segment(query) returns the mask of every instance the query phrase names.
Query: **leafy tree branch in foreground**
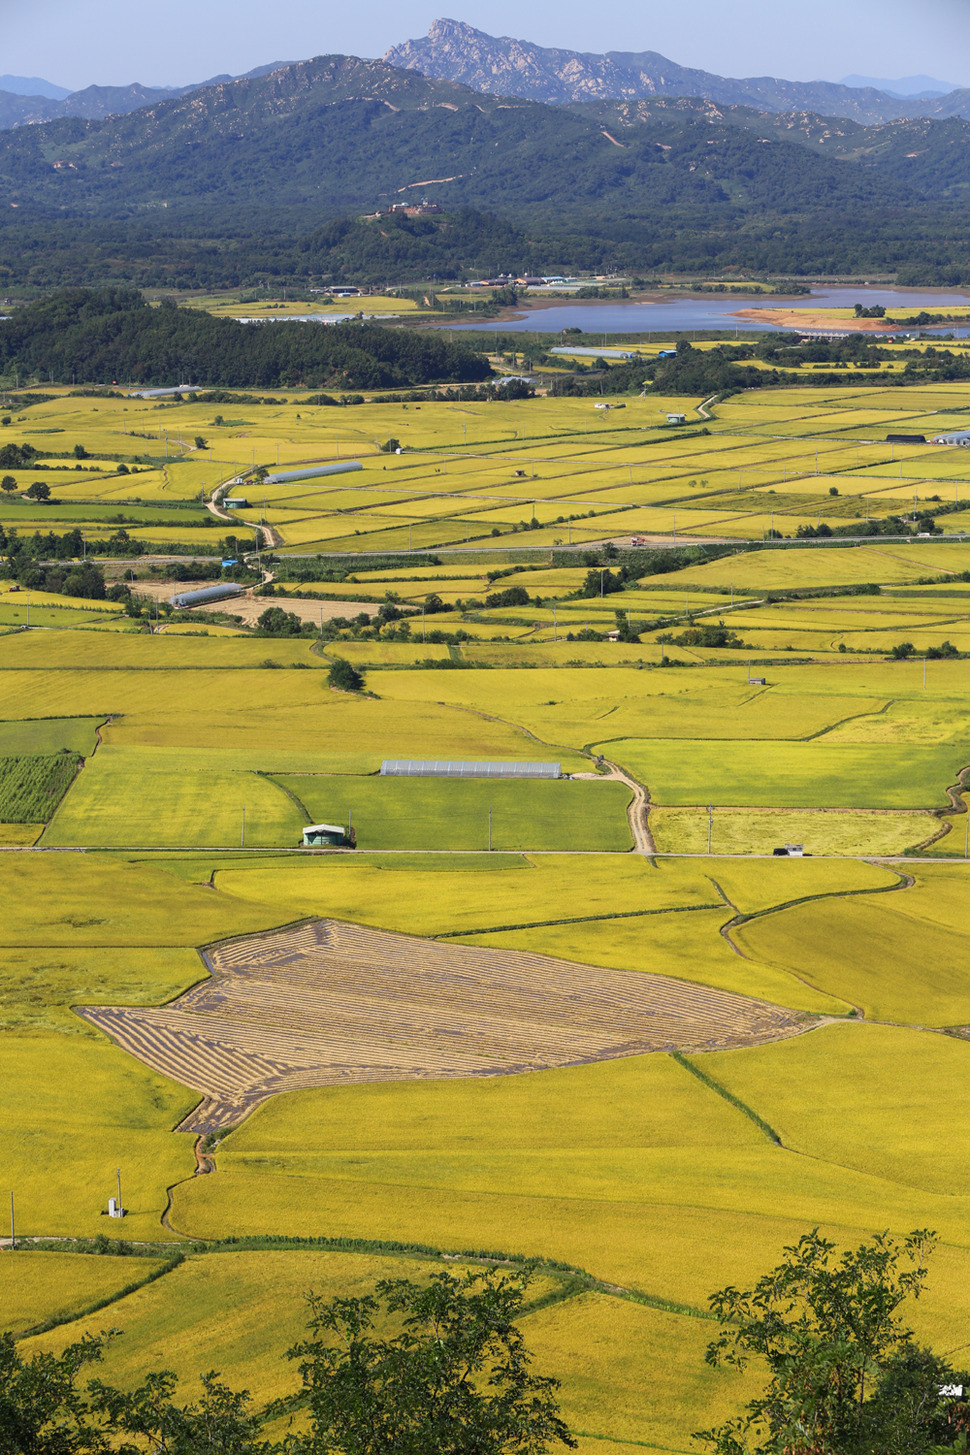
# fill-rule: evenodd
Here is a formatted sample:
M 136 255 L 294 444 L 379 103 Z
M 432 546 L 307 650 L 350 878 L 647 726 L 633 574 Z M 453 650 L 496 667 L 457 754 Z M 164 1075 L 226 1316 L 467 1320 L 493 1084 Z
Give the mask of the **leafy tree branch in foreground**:
M 901 1241 L 882 1233 L 842 1254 L 815 1230 L 785 1250 L 785 1259 L 748 1291 L 729 1286 L 711 1295 L 710 1305 L 723 1330 L 707 1349 L 707 1363 L 744 1369 L 753 1361 L 768 1371 L 764 1391 L 748 1404 L 745 1415 L 698 1435 L 719 1455 L 923 1455 L 942 1449 L 965 1449 L 970 1409 L 961 1396 L 970 1376 L 955 1372 L 944 1360 L 914 1342 L 912 1331 L 904 1325 L 899 1311 L 907 1298 L 919 1298 L 926 1278 L 926 1260 L 937 1240 L 928 1230 L 915 1231 Z M 960 1399 L 945 1391 L 961 1388 Z
M 530 1275 L 489 1269 L 456 1275 L 437 1271 L 425 1285 L 403 1279 L 379 1283 L 373 1295 L 310 1301 L 309 1337 L 288 1353 L 300 1362 L 302 1392 L 297 1401 L 309 1410 L 309 1428 L 273 1444 L 264 1438 L 264 1423 L 285 1417 L 292 1403 L 284 1400 L 260 1413 L 247 1392 L 230 1390 L 213 1371 L 201 1376 L 202 1394 L 194 1404 L 176 1402 L 177 1378 L 170 1370 L 153 1371 L 135 1391 L 123 1391 L 93 1379 L 81 1390 L 82 1371 L 97 1361 L 116 1334 L 88 1336 L 61 1352 L 22 1356 L 11 1334 L 0 1335 L 0 1450 L 5 1455 L 235 1455 L 501 1455 L 546 1455 L 552 1445 L 576 1447 L 557 1407 L 558 1380 L 531 1372 L 532 1359 L 515 1321 L 521 1314 Z

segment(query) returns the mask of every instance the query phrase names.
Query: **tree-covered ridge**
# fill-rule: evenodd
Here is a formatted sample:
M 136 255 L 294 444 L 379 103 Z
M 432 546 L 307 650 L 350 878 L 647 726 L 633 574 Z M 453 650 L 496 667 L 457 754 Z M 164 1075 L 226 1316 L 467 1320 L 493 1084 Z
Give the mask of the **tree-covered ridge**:
M 457 84 L 350 57 L 325 57 L 195 92 L 107 120 L 64 119 L 0 134 L 0 184 L 12 205 L 0 218 L 0 281 L 45 287 L 122 280 L 145 286 L 207 287 L 265 282 L 397 282 L 517 270 L 695 271 L 730 267 L 799 275 L 901 271 L 900 282 L 954 283 L 970 275 L 970 261 L 961 198 L 970 181 L 970 122 L 913 120 L 868 127 L 807 113 L 779 116 L 682 97 L 564 107 L 481 95 Z M 419 198 L 425 185 L 443 212 L 410 220 L 386 215 L 388 203 Z
M 374 389 L 440 382 L 475 382 L 491 375 L 487 360 L 437 334 L 355 323 L 328 326 L 298 322 L 246 325 L 167 302 L 154 309 L 136 291 L 120 289 L 87 290 L 70 287 L 23 309 L 0 328 L 0 372 L 40 373 L 63 382 L 137 381 L 144 384 L 182 382 L 200 385 L 282 387 L 299 385 Z
M 131 208 L 198 206 L 265 207 L 271 197 L 273 212 L 334 215 L 402 196 L 426 178 L 436 178 L 434 196 L 452 207 L 596 210 L 607 196 L 645 218 L 655 206 L 739 202 L 744 206 L 796 207 L 826 202 L 841 206 L 912 204 L 919 194 L 897 167 L 885 176 L 879 167 L 844 166 L 818 149 L 792 144 L 785 130 L 765 131 L 754 112 L 745 125 L 730 124 L 715 112 L 639 112 L 628 119 L 621 142 L 611 138 L 594 110 L 483 96 L 461 86 L 355 58 L 327 56 L 256 79 L 232 82 L 103 121 L 61 120 L 0 134 L 0 179 L 16 204 L 122 216 Z

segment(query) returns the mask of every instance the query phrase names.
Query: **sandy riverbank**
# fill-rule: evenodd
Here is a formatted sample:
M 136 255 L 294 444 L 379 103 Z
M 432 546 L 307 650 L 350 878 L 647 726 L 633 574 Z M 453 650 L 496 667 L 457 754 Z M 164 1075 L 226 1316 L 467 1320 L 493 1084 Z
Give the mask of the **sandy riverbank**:
M 807 309 L 751 308 L 740 310 L 730 316 L 737 319 L 770 324 L 780 327 L 837 332 L 861 332 L 894 333 L 902 326 L 889 318 L 860 318 L 839 316 L 833 317 L 832 312 L 823 310 L 813 312 Z

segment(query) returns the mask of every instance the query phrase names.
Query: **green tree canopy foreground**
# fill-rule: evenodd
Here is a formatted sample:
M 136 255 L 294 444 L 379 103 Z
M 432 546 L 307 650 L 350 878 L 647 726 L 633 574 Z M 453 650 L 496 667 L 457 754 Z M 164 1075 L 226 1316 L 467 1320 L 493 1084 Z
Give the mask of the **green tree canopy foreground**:
M 329 670 L 327 680 L 330 687 L 349 692 L 358 692 L 363 690 L 365 683 L 363 675 L 346 659 L 335 657 Z
M 288 1352 L 301 1363 L 301 1404 L 310 1410 L 309 1429 L 275 1444 L 264 1439 L 264 1423 L 287 1415 L 287 1400 L 257 1412 L 247 1392 L 228 1389 L 213 1372 L 201 1375 L 202 1395 L 194 1404 L 176 1403 L 177 1379 L 170 1371 L 155 1371 L 135 1391 L 121 1391 L 93 1378 L 81 1389 L 82 1371 L 100 1358 L 111 1336 L 87 1337 L 57 1355 L 45 1353 L 22 1358 L 11 1334 L 0 1336 L 0 1452 L 8 1455 L 138 1455 L 356 1455 L 545 1455 L 551 1445 L 576 1446 L 559 1414 L 556 1379 L 532 1373 L 531 1358 L 515 1321 L 522 1313 L 529 1275 L 489 1270 L 458 1275 L 438 1271 L 422 1286 L 405 1279 L 379 1282 L 373 1295 L 322 1302 L 312 1297 L 307 1339 Z
M 697 1435 L 719 1455 L 926 1455 L 944 1449 L 966 1450 L 970 1407 L 964 1398 L 970 1378 L 915 1341 L 899 1314 L 906 1299 L 920 1297 L 926 1277 L 926 1259 L 937 1241 L 932 1233 L 919 1229 L 901 1241 L 883 1233 L 841 1254 L 815 1230 L 784 1250 L 785 1258 L 750 1290 L 727 1287 L 711 1295 L 710 1306 L 723 1331 L 708 1347 L 706 1357 L 711 1366 L 726 1364 L 742 1370 L 753 1361 L 768 1372 L 764 1391 L 749 1403 L 743 1416 Z

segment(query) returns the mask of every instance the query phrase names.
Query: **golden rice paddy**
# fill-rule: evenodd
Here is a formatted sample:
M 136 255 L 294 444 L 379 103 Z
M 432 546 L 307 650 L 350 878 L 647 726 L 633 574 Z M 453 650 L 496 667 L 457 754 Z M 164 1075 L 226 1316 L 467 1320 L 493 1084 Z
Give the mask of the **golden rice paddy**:
M 301 1331 L 304 1291 L 363 1293 L 381 1276 L 425 1276 L 433 1261 L 380 1243 L 531 1256 L 586 1269 L 593 1279 L 528 1312 L 523 1327 L 543 1371 L 556 1374 L 582 1450 L 689 1450 L 691 1431 L 736 1410 L 749 1386 L 703 1364 L 705 1299 L 714 1286 L 756 1277 L 813 1225 L 845 1244 L 878 1230 L 935 1226 L 944 1240 L 915 1320 L 919 1337 L 948 1349 L 967 1343 L 970 1197 L 960 1140 L 970 1032 L 966 785 L 970 770 L 970 544 L 958 539 L 967 511 L 938 515 L 938 536 L 761 546 L 762 534 L 827 523 L 833 530 L 970 497 L 968 452 L 887 443 L 892 431 L 930 434 L 963 418 L 963 387 L 805 387 L 734 395 L 702 420 L 696 399 L 626 398 L 624 411 L 595 411 L 588 399 L 317 408 L 291 389 L 274 405 L 213 406 L 57 396 L 20 410 L 9 436 L 58 429 L 46 473 L 57 507 L 0 501 L 3 529 L 81 531 L 88 543 L 111 534 L 113 514 L 155 550 L 217 542 L 233 528 L 206 513 L 205 499 L 238 469 L 357 457 L 364 467 L 347 486 L 267 487 L 236 520 L 279 532 L 278 559 L 310 555 L 303 590 L 373 611 L 389 592 L 412 609 L 436 592 L 445 607 L 401 637 L 258 638 L 247 624 L 191 620 L 150 633 L 111 603 L 0 588 L 0 758 L 78 752 L 85 762 L 48 823 L 0 825 L 1 1154 L 16 1201 L 18 1235 L 218 1245 L 146 1284 L 157 1259 L 0 1250 L 0 1324 L 21 1337 L 49 1319 L 69 1321 L 24 1347 L 57 1349 L 88 1327 L 122 1327 L 106 1376 L 132 1382 L 163 1360 L 188 1378 L 214 1366 L 265 1402 L 292 1389 L 293 1369 L 278 1357 Z M 379 764 L 399 758 L 561 762 L 565 783 L 386 793 Z M 686 563 L 598 594 L 599 571 L 618 569 L 602 542 L 675 533 Z M 330 807 L 359 826 L 357 851 L 300 850 L 306 818 Z M 246 1235 L 374 1240 L 369 1250 L 242 1249 L 219 1240 Z M 334 653 L 366 670 L 366 695 L 333 692 L 325 681 Z M 336 581 L 320 551 L 394 551 Z M 199 1172 L 193 1144 L 203 1131 L 220 1135 L 211 1172 Z M 510 584 L 529 592 L 521 607 L 476 605 Z M 128 1218 L 102 1217 L 120 1167 Z M 647 837 L 633 842 L 627 808 L 647 803 Z M 704 623 L 731 628 L 735 645 L 704 641 Z M 682 433 L 658 423 L 667 405 L 689 415 Z M 97 468 L 73 469 L 76 441 Z M 640 640 L 608 641 L 619 620 Z

